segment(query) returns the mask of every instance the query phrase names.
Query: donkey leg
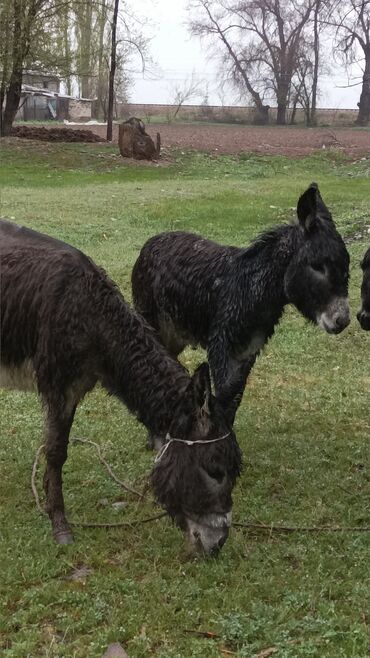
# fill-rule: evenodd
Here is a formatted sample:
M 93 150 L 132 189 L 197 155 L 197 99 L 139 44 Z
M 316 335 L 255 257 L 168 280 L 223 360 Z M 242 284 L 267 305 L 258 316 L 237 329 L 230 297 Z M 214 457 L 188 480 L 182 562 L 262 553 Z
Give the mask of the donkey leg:
M 236 413 L 240 405 L 246 385 L 248 377 L 256 359 L 256 354 L 241 362 L 240 361 L 237 368 L 233 369 L 233 376 L 227 390 L 220 393 L 220 398 L 224 407 L 229 422 L 233 425 L 235 420 Z
M 53 537 L 57 543 L 62 544 L 73 543 L 73 536 L 69 525 L 65 517 L 63 493 L 62 490 L 62 467 L 66 460 L 69 434 L 76 408 L 76 404 L 71 410 L 67 411 L 64 405 L 55 404 L 51 405 L 49 401 L 47 404 L 46 437 L 45 451 L 46 461 L 46 468 L 44 476 L 44 488 L 46 496 L 46 510 L 51 520 Z
M 224 409 L 230 424 L 233 425 L 236 413 L 241 401 L 249 374 L 256 360 L 256 355 L 253 355 L 241 361 L 228 357 L 222 372 L 213 369 L 211 364 L 212 375 L 214 379 L 216 397 L 219 399 Z

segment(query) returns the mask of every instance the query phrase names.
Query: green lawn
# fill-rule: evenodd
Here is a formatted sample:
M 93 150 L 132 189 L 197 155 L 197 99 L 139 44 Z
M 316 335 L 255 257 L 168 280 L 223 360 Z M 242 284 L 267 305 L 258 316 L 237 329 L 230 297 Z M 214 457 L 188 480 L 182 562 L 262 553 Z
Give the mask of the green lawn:
M 30 472 L 36 450 L 42 439 L 42 411 L 34 394 L 0 391 L 0 655 L 6 658 L 99 658 L 109 642 L 120 641 L 131 658 L 213 658 L 232 655 L 249 658 L 275 646 L 279 658 L 315 656 L 322 658 L 364 658 L 370 651 L 370 533 L 341 532 L 281 535 L 234 529 L 218 560 L 186 560 L 181 533 L 167 519 L 130 529 L 76 529 L 73 546 L 59 547 L 52 542 L 48 521 L 37 513 L 30 489 Z M 158 231 L 177 228 L 196 231 L 221 242 L 244 245 L 261 230 L 293 217 L 298 195 L 315 179 L 341 230 L 349 238 L 365 235 L 370 224 L 370 159 L 352 164 L 329 152 L 300 160 L 244 154 L 238 158 L 174 152 L 171 161 L 157 165 L 127 165 L 110 146 L 43 144 L 6 140 L 0 146 L 0 214 L 74 244 L 106 268 L 130 300 L 130 272 L 143 241 Z M 234 520 L 291 525 L 370 526 L 369 356 L 370 336 L 360 330 L 354 315 L 359 305 L 360 259 L 370 242 L 370 236 L 351 241 L 351 301 L 353 321 L 343 335 L 331 336 L 308 324 L 289 307 L 279 328 L 254 369 L 236 421 L 237 436 L 244 454 L 244 469 L 234 494 Z M 145 431 L 118 402 L 96 389 L 79 407 L 71 435 L 95 440 L 120 478 L 142 488 L 154 457 L 145 450 Z M 65 469 L 64 489 L 69 518 L 88 521 L 128 521 L 156 513 L 150 498 L 139 504 L 110 480 L 91 447 L 73 443 Z M 202 354 L 188 350 L 182 357 L 191 370 L 202 358 Z M 215 632 L 213 640 L 188 633 L 184 630 Z M 69 578 L 82 566 L 88 570 L 82 578 Z M 112 503 L 125 500 L 128 505 L 116 512 Z

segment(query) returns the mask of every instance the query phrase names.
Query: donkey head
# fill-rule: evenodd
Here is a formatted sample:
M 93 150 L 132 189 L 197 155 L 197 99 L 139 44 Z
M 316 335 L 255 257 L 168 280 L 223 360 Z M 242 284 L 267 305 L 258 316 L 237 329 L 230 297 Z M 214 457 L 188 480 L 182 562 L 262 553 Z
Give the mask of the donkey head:
M 208 555 L 216 555 L 227 539 L 231 522 L 232 498 L 231 494 L 241 467 L 241 454 L 233 431 L 226 421 L 220 404 L 211 393 L 211 385 L 208 364 L 202 364 L 195 372 L 178 408 L 169 430 L 167 440 L 158 456 L 157 461 L 151 475 L 151 480 L 157 500 L 167 511 L 176 523 L 187 535 L 189 546 L 192 552 L 202 552 Z
M 349 255 L 342 239 L 335 227 L 331 214 L 322 199 L 317 185 L 313 182 L 298 200 L 297 211 L 300 230 L 297 234 L 297 242 L 294 254 L 285 274 L 285 291 L 288 301 L 296 306 L 303 316 L 329 333 L 336 334 L 341 332 L 350 322 L 348 299 Z
M 367 331 L 370 330 L 370 249 L 368 249 L 365 255 L 361 264 L 361 267 L 363 271 L 363 279 L 361 287 L 361 299 L 362 301 L 361 308 L 357 314 L 357 318 L 362 328 Z

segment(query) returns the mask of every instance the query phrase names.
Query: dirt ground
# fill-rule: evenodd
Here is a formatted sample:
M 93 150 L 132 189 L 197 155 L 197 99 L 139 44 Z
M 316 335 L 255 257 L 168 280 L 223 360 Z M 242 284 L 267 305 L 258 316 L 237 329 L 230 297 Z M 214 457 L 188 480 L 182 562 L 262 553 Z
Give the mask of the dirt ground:
M 57 127 L 48 128 L 40 126 L 33 126 L 22 125 L 18 126 L 14 126 L 12 130 L 12 135 L 21 138 L 31 139 L 41 141 L 75 142 L 101 142 L 105 140 L 90 130 L 72 129 Z
M 353 158 L 370 155 L 370 130 L 346 128 L 339 128 L 334 130 L 330 128 L 309 129 L 301 127 L 279 127 L 275 126 L 265 127 L 234 125 L 170 124 L 146 125 L 147 131 L 154 139 L 157 131 L 161 134 L 162 149 L 177 147 L 214 153 L 231 154 L 249 151 L 266 154 L 286 155 L 290 157 L 302 157 L 320 149 L 340 149 Z M 105 130 L 104 126 L 93 126 L 93 131 L 103 137 Z M 118 140 L 118 126 L 114 126 L 114 139 Z
M 340 128 L 320 128 L 310 129 L 299 127 L 280 127 L 274 126 L 264 127 L 235 125 L 183 124 L 154 124 L 146 126 L 147 131 L 155 140 L 156 132 L 160 132 L 163 152 L 170 148 L 189 149 L 213 153 L 230 154 L 250 151 L 265 154 L 286 155 L 290 157 L 301 157 L 322 149 L 337 149 L 354 158 L 370 155 L 370 129 Z M 83 131 L 72 128 L 50 128 L 50 141 L 58 140 L 62 141 L 97 141 L 104 140 L 107 127 L 103 125 L 85 126 Z M 18 130 L 26 128 L 27 135 L 18 131 L 17 136 L 28 136 L 35 139 L 46 139 L 45 128 L 20 126 Z M 113 140 L 118 142 L 118 126 L 114 125 Z M 90 131 L 91 140 L 87 136 L 86 131 Z M 77 134 L 83 132 L 80 140 Z

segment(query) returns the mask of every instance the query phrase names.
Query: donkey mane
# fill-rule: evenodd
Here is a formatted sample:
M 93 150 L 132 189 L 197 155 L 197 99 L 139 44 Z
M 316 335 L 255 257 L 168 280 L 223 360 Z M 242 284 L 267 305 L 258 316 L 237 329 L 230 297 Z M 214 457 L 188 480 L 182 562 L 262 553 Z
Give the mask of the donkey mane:
M 296 227 L 296 223 L 293 222 L 287 223 L 273 227 L 262 232 L 252 239 L 248 246 L 237 248 L 239 257 L 245 259 L 251 259 L 260 255 L 262 251 L 269 248 L 274 249 L 282 237 L 288 233 L 292 235 Z
M 245 247 L 237 248 L 241 257 L 252 258 L 259 255 L 265 248 L 275 248 L 277 244 L 281 243 L 281 239 L 285 236 L 294 237 L 296 242 L 299 240 L 304 240 L 304 232 L 297 219 L 293 218 L 290 222 L 283 223 L 263 231 L 251 240 L 250 244 Z M 334 222 L 330 213 L 325 214 L 325 220 L 319 219 L 310 229 L 311 233 L 319 231 L 324 234 L 330 235 L 331 239 L 336 238 L 337 234 Z M 340 236 L 338 234 L 338 240 L 341 240 Z M 294 241 L 292 246 L 295 246 Z

